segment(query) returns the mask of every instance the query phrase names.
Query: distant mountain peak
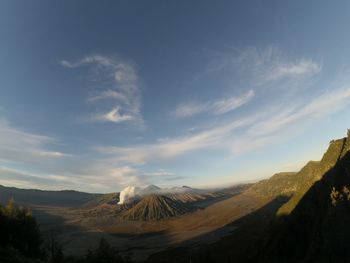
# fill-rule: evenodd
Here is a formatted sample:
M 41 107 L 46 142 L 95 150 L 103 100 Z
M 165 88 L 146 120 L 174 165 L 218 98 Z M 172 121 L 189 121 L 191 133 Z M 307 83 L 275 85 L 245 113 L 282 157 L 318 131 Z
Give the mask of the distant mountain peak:
M 161 188 L 153 184 L 151 184 L 147 186 L 142 190 L 149 189 L 153 189 L 160 190 Z
M 139 194 L 141 195 L 145 195 L 156 194 L 160 193 L 162 189 L 159 187 L 155 185 L 151 184 L 152 185 L 149 185 L 142 189 Z

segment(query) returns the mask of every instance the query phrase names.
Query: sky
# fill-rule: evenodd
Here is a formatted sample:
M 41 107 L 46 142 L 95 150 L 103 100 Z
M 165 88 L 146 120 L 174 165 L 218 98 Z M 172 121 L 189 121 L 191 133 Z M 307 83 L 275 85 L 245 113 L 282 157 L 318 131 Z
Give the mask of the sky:
M 195 187 L 219 187 L 257 180 L 281 171 L 298 171 L 307 161 L 320 159 L 331 139 L 344 137 L 350 124 L 350 37 L 348 33 L 350 1 L 250 1 L 165 0 L 135 1 L 4 1 L 0 2 L 0 184 L 24 188 L 34 188 L 54 190 L 69 189 L 92 192 L 116 192 L 129 185 L 140 186 L 154 184 L 164 187 L 187 185 Z

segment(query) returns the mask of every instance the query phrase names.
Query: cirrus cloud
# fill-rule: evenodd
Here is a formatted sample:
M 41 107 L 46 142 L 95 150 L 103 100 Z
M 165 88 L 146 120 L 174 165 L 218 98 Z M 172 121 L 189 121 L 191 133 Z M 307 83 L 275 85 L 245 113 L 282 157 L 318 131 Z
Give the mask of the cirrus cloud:
M 76 62 L 72 62 L 65 60 L 63 60 L 59 63 L 66 68 L 76 68 L 85 66 L 89 66 L 97 80 L 97 82 L 103 80 L 107 82 L 111 86 L 107 89 L 97 90 L 86 100 L 91 103 L 96 103 L 103 101 L 101 108 L 109 107 L 109 110 L 100 110 L 100 113 L 92 114 L 90 119 L 94 121 L 103 121 L 116 123 L 127 122 L 143 125 L 143 120 L 141 114 L 141 91 L 139 87 L 138 78 L 135 68 L 132 64 L 120 59 L 98 55 L 93 55 L 82 58 Z
M 227 113 L 232 111 L 242 106 L 247 103 L 253 98 L 255 94 L 253 90 L 247 90 L 249 91 L 240 96 L 235 96 L 228 98 L 202 103 L 192 102 L 183 103 L 179 104 L 173 112 L 171 112 L 171 116 L 178 118 L 185 118 L 193 116 L 202 113 L 207 112 L 214 115 L 219 115 Z
M 58 159 L 70 156 L 70 154 L 64 153 L 59 151 L 51 150 L 49 149 L 57 142 L 54 138 L 42 135 L 32 133 L 21 130 L 12 126 L 4 119 L 0 119 L 0 160 L 4 161 L 17 162 L 38 162 L 44 160 L 54 159 Z

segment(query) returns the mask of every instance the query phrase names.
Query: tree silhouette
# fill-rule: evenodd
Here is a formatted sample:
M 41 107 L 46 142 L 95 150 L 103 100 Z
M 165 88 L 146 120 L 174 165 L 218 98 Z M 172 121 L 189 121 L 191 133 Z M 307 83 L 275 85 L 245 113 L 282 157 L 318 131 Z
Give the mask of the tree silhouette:
M 17 206 L 13 199 L 10 199 L 6 206 L 0 205 L 0 247 L 3 249 L 9 249 L 13 250 L 17 252 L 21 255 L 34 258 L 39 258 L 43 256 L 41 247 L 42 241 L 39 229 L 35 219 L 33 218 L 31 213 L 28 209 L 21 207 Z

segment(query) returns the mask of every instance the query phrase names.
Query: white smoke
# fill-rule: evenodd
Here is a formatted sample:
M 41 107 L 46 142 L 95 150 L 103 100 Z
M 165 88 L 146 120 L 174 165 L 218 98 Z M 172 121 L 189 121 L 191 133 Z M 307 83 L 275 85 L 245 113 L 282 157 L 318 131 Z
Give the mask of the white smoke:
M 149 186 L 142 188 L 133 186 L 129 186 L 123 189 L 120 193 L 119 200 L 118 204 L 124 204 L 129 202 L 135 199 L 136 196 L 141 197 L 146 195 L 157 194 L 179 193 L 198 193 L 202 192 L 202 190 L 190 188 L 185 186 L 181 187 L 165 188 L 160 188 L 154 185 L 149 185 Z
M 129 201 L 135 197 L 139 191 L 140 189 L 137 187 L 131 186 L 129 186 L 125 188 L 120 192 L 120 195 L 118 204 L 123 204 Z

